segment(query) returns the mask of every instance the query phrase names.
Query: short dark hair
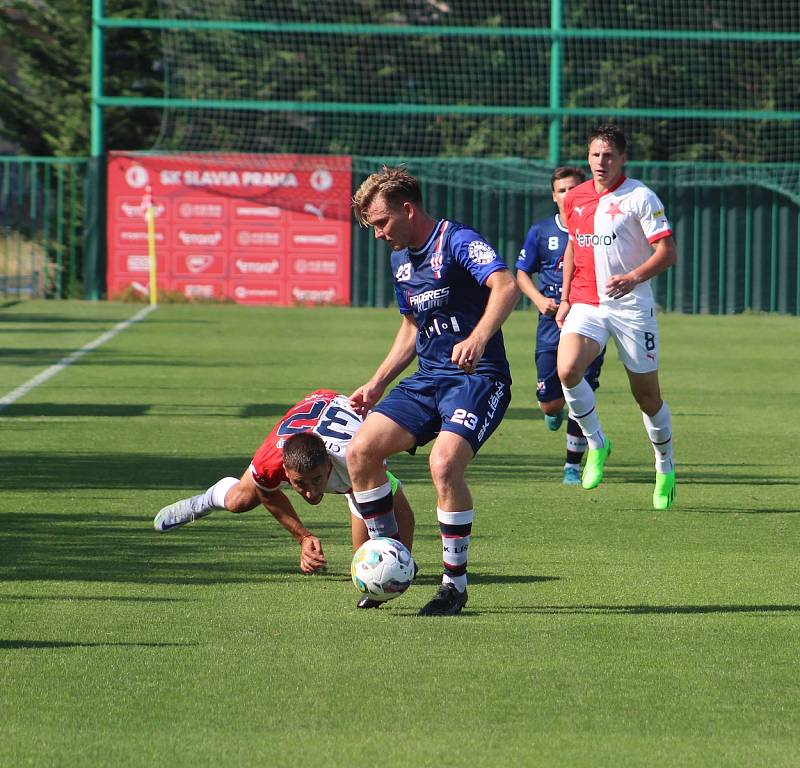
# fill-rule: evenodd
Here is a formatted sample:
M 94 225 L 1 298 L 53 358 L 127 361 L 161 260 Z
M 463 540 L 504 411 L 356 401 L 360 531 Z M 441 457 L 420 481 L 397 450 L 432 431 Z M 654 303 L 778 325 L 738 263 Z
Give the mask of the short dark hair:
M 422 205 L 422 196 L 418 180 L 410 174 L 403 166 L 393 167 L 383 166 L 381 170 L 370 175 L 361 184 L 351 200 L 357 218 L 363 226 L 369 225 L 365 218 L 366 212 L 378 195 L 382 196 L 388 205 L 392 207 L 400 206 L 405 202 L 410 202 L 416 205 Z
M 581 182 L 586 181 L 586 176 L 583 170 L 574 166 L 559 166 L 554 171 L 551 177 L 551 190 L 554 190 L 556 181 L 567 178 L 573 177 L 577 178 Z
M 286 468 L 297 472 L 306 473 L 326 464 L 328 456 L 324 441 L 320 436 L 312 432 L 305 432 L 293 435 L 286 440 L 283 446 L 283 463 Z
M 594 141 L 599 139 L 610 145 L 614 146 L 620 153 L 625 153 L 627 149 L 627 140 L 623 132 L 617 125 L 609 124 L 596 126 L 588 136 L 587 147 Z

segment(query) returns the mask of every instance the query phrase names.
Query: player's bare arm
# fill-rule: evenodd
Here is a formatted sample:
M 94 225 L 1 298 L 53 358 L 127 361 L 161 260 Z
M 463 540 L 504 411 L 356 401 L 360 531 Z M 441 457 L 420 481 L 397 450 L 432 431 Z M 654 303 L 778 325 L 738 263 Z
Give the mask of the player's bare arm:
M 481 359 L 487 343 L 500 328 L 518 302 L 520 295 L 520 291 L 515 281 L 507 270 L 502 270 L 491 273 L 485 282 L 490 292 L 484 313 L 472 332 L 465 340 L 454 345 L 451 357 L 451 361 L 464 371 L 471 372 Z
M 562 327 L 570 308 L 569 296 L 574 270 L 574 254 L 571 239 L 567 245 L 563 256 L 562 267 L 562 280 L 561 301 L 555 316 L 555 320 L 558 327 Z
M 655 242 L 653 253 L 643 264 L 627 273 L 609 276 L 606 287 L 607 295 L 611 298 L 620 298 L 628 294 L 639 284 L 656 276 L 675 264 L 677 260 L 677 250 L 673 236 L 667 236 Z
M 323 567 L 326 563 L 321 543 L 303 524 L 285 493 L 279 489 L 274 491 L 264 491 L 259 489 L 258 494 L 263 505 L 300 545 L 301 549 L 300 560 L 300 568 L 303 573 L 312 573 Z
M 369 381 L 354 391 L 350 397 L 350 405 L 357 414 L 364 416 L 378 402 L 389 383 L 410 364 L 416 354 L 417 325 L 411 315 L 403 315 L 400 327 L 388 354 Z
M 542 294 L 529 274 L 522 269 L 518 269 L 516 273 L 516 278 L 517 284 L 523 294 L 527 296 L 533 303 L 541 314 L 554 317 L 557 311 L 558 305 L 553 299 Z

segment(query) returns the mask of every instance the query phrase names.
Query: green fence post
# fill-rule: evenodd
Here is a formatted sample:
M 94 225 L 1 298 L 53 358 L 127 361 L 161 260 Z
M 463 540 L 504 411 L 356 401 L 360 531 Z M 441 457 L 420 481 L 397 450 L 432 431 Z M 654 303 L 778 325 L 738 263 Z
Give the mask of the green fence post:
M 104 0 L 92 0 L 92 32 L 91 85 L 91 158 L 87 168 L 85 197 L 86 207 L 84 227 L 83 297 L 95 300 L 101 295 L 101 272 L 104 268 L 106 259 L 105 192 L 106 187 L 104 154 L 105 150 L 104 119 L 101 103 L 103 92 L 104 36 L 102 24 L 104 16 Z
M 45 163 L 44 170 L 43 195 L 43 297 L 47 299 L 50 288 L 51 280 L 51 251 L 50 234 L 51 200 L 52 167 L 51 163 Z
M 744 270 L 744 294 L 743 299 L 744 309 L 752 309 L 751 273 L 752 259 L 752 228 L 753 224 L 752 219 L 753 215 L 752 204 L 752 191 L 750 186 L 748 185 L 746 193 L 745 216 Z
M 64 270 L 64 190 L 63 165 L 59 164 L 56 169 L 57 175 L 56 204 L 56 284 L 55 288 L 56 292 L 56 297 L 63 298 Z
M 717 283 L 717 314 L 725 314 L 725 292 L 727 267 L 726 263 L 727 249 L 725 194 L 724 188 L 720 190 L 718 217 L 718 234 L 717 238 L 718 248 Z
M 770 249 L 770 294 L 769 304 L 770 312 L 775 312 L 777 308 L 777 289 L 778 267 L 778 210 L 775 193 L 773 191 L 772 196 L 770 224 L 771 226 Z

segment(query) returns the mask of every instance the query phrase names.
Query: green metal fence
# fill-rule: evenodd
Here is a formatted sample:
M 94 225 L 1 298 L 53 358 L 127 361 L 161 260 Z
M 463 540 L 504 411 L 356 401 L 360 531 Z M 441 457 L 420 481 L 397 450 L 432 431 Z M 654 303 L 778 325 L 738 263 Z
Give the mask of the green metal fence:
M 731 314 L 750 310 L 800 315 L 800 207 L 790 196 L 756 183 L 709 187 L 688 182 L 680 167 L 668 164 L 630 164 L 627 172 L 651 185 L 662 197 L 674 229 L 679 255 L 678 265 L 653 281 L 658 302 L 665 310 L 696 314 Z M 33 297 L 78 298 L 85 284 L 102 285 L 103 264 L 90 268 L 95 274 L 85 275 L 84 195 L 90 170 L 86 158 L 1 157 L 0 162 L 0 296 L 7 298 Z M 432 213 L 464 221 L 482 232 L 500 251 L 508 263 L 513 265 L 530 224 L 555 212 L 548 190 L 550 166 L 541 162 L 419 159 L 407 162 L 410 170 L 421 178 L 427 206 Z M 388 248 L 354 223 L 352 243 L 352 303 L 356 306 L 390 306 L 394 301 L 390 277 Z M 516 177 L 511 189 L 471 185 L 468 179 L 479 176 L 484 182 L 491 174 Z M 376 158 L 354 158 L 354 185 L 378 166 Z
M 78 298 L 80 291 L 84 229 L 83 224 L 87 163 L 86 158 L 53 158 L 0 156 L 0 296 L 7 298 L 34 297 L 59 298 Z
M 670 164 L 628 164 L 627 173 L 649 184 L 661 196 L 674 230 L 679 256 L 677 265 L 653 281 L 657 300 L 664 310 L 696 314 L 730 314 L 750 310 L 800 315 L 800 207 L 792 198 L 758 184 L 740 184 L 728 186 L 699 186 L 684 180 L 685 170 Z M 506 172 L 519 177 L 528 174 L 531 188 L 510 190 L 499 188 L 495 191 L 463 185 L 464 178 L 503 173 L 503 167 L 492 161 L 451 161 L 419 159 L 408 162 L 409 170 L 421 179 L 427 207 L 433 215 L 446 216 L 473 226 L 492 242 L 510 265 L 515 262 L 530 224 L 556 212 L 549 193 L 550 166 L 518 160 L 506 161 Z M 375 241 L 371 233 L 353 225 L 352 302 L 358 306 L 387 306 L 394 301 L 391 285 L 388 247 Z M 378 166 L 362 160 L 353 163 L 357 173 L 365 175 Z

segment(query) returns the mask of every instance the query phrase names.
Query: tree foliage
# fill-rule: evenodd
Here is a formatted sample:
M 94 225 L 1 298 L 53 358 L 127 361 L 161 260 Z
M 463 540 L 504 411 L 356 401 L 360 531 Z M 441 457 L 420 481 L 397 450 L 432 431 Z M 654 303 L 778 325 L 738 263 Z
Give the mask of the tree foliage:
M 435 113 L 435 105 L 547 108 L 549 103 L 551 40 L 545 36 L 388 35 L 379 25 L 426 29 L 439 26 L 516 29 L 550 27 L 551 0 L 361 0 L 345 3 L 293 0 L 253 3 L 246 0 L 108 0 L 105 13 L 113 16 L 259 20 L 288 23 L 371 25 L 377 33 L 322 34 L 280 30 L 272 32 L 107 30 L 105 94 L 253 100 L 298 103 L 385 105 L 384 115 L 364 109 L 344 110 L 107 110 L 107 144 L 122 149 L 229 150 L 480 157 L 514 156 L 544 158 L 547 154 L 548 116 Z M 800 45 L 790 42 L 651 39 L 565 39 L 562 44 L 561 106 L 615 111 L 647 108 L 663 114 L 652 117 L 624 117 L 615 119 L 631 135 L 637 160 L 785 162 L 797 158 L 798 121 L 689 118 L 677 110 L 698 109 L 792 112 L 800 105 Z M 7 79 L 0 81 L 0 132 L 32 154 L 87 154 L 89 133 L 90 3 L 86 0 L 13 0 L 0 11 L 0 41 L 12 53 L 6 60 Z M 764 0 L 754 11 L 733 0 L 706 0 L 702 5 L 684 0 L 565 0 L 565 29 L 637 29 L 733 31 L 800 31 L 800 12 L 776 0 Z M 562 155 L 573 158 L 584 154 L 584 136 L 598 117 L 570 117 L 561 121 Z
M 86 0 L 12 0 L 0 9 L 0 46 L 7 52 L 0 75 L 0 134 L 19 146 L 23 153 L 34 155 L 77 156 L 89 154 L 90 137 L 91 3 Z M 161 94 L 163 77 L 160 71 L 160 47 L 157 34 L 112 30 L 107 34 L 106 49 L 108 71 L 105 92 L 120 95 Z M 161 118 L 151 111 L 108 110 L 106 125 L 109 146 L 136 146 L 152 140 Z M 116 0 L 107 10 L 115 15 L 138 17 L 158 15 L 157 0 Z

